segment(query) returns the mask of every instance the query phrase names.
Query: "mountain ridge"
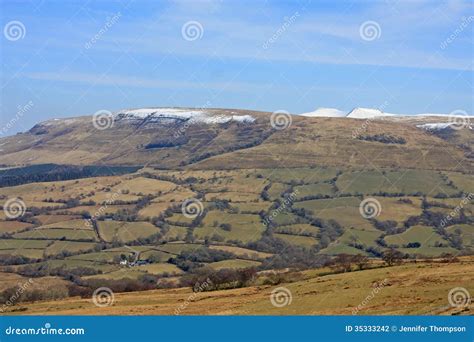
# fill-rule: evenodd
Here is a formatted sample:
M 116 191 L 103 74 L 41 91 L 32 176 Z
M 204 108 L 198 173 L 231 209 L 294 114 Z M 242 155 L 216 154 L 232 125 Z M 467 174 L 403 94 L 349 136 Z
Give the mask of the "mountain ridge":
M 402 117 L 384 116 L 382 120 L 359 121 L 367 114 L 367 109 L 355 109 L 347 117 L 308 117 L 281 112 L 274 113 L 248 110 L 226 109 L 146 108 L 104 113 L 105 126 L 98 125 L 99 118 L 91 116 L 49 120 L 38 124 L 26 132 L 0 139 L 0 157 L 3 165 L 27 165 L 48 163 L 82 165 L 102 164 L 121 165 L 151 165 L 163 168 L 255 168 L 298 167 L 324 165 L 366 167 L 368 158 L 377 167 L 397 167 L 453 170 L 459 168 L 470 169 L 472 161 L 468 156 L 472 155 L 472 129 L 451 129 L 450 117 Z M 432 127 L 440 127 L 444 134 L 437 136 L 433 131 Z M 378 118 L 381 111 L 370 111 L 373 117 Z M 275 121 L 281 119 L 286 126 L 278 127 Z M 396 144 L 390 142 L 404 142 Z
M 356 107 L 349 111 L 345 111 L 334 108 L 319 107 L 315 111 L 302 113 L 298 115 L 309 117 L 344 117 L 349 118 L 364 119 L 382 117 L 389 117 L 400 118 L 409 117 L 413 118 L 428 117 L 468 117 L 473 116 L 462 111 L 455 111 L 451 113 L 447 114 L 441 113 L 421 113 L 417 114 L 397 113 L 387 113 L 380 109 L 374 108 Z

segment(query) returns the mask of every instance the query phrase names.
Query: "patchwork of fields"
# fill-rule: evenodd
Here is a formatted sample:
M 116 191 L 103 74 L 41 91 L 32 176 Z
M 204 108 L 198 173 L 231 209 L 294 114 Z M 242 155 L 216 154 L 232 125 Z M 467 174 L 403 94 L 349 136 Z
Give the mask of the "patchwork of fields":
M 258 271 L 292 268 L 322 267 L 338 254 L 361 255 L 376 259 L 391 250 L 399 251 L 405 259 L 457 256 L 473 253 L 474 245 L 474 207 L 472 203 L 472 175 L 455 172 L 412 170 L 360 170 L 310 167 L 286 169 L 198 170 L 160 170 L 148 167 L 126 175 L 93 177 L 73 180 L 30 183 L 0 188 L 0 198 L 4 209 L 0 218 L 0 270 L 11 277 L 33 277 L 80 288 L 127 279 L 142 284 L 166 287 L 182 286 L 190 275 L 202 272 L 254 269 Z M 17 200 L 23 212 L 15 218 L 7 202 Z M 366 202 L 371 206 L 366 213 Z

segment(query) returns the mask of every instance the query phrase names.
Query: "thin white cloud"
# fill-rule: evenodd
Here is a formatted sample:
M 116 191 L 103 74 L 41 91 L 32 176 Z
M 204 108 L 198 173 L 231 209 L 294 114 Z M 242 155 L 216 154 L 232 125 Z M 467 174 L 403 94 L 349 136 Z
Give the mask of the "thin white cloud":
M 62 73 L 52 72 L 31 72 L 22 74 L 22 76 L 30 79 L 60 82 L 71 82 L 84 83 L 93 86 L 110 86 L 133 87 L 144 88 L 181 89 L 210 89 L 219 91 L 225 89 L 231 91 L 255 91 L 271 85 L 269 84 L 253 84 L 242 82 L 207 82 L 203 83 L 190 81 L 185 81 L 165 80 L 136 77 L 121 75 L 106 74 L 100 75 L 87 73 L 73 72 Z

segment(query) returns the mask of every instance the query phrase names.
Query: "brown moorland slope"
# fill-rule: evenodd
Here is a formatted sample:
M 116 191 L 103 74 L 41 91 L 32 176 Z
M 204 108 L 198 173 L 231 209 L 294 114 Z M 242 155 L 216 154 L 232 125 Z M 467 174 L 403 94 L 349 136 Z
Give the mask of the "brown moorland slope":
M 443 315 L 472 314 L 472 306 L 453 307 L 448 300 L 449 291 L 455 287 L 464 286 L 470 294 L 474 292 L 474 257 L 465 257 L 456 263 L 411 262 L 398 266 L 377 268 L 354 272 L 324 275 L 320 270 L 311 270 L 304 273 L 303 280 L 271 286 L 263 285 L 236 289 L 193 293 L 189 288 L 185 288 L 116 294 L 113 305 L 105 307 L 96 307 L 90 299 L 73 298 L 62 300 L 31 303 L 23 303 L 8 313 L 47 315 L 170 315 L 176 314 L 187 315 L 349 315 L 353 314 L 386 315 Z M 290 297 L 285 298 L 286 305 L 279 307 L 271 304 L 271 292 L 276 289 L 287 293 Z
M 286 129 L 278 130 L 271 126 L 271 113 L 242 110 L 218 109 L 208 109 L 209 116 L 216 118 L 233 115 L 249 115 L 257 120 L 253 122 L 200 123 L 183 120 L 168 121 L 128 120 L 117 117 L 110 128 L 100 130 L 94 127 L 91 116 L 46 121 L 37 125 L 27 132 L 0 139 L 1 146 L 0 157 L 3 165 L 17 165 L 51 163 L 66 164 L 148 165 L 163 168 L 176 168 L 189 167 L 194 169 L 299 167 L 321 165 L 356 167 L 367 166 L 389 168 L 395 167 L 463 171 L 472 170 L 470 145 L 473 131 L 468 128 L 435 134 L 416 126 L 431 122 L 445 122 L 448 117 L 392 118 L 376 119 L 322 118 L 291 116 L 292 123 Z M 381 135 L 404 143 L 390 143 L 366 139 L 377 135 Z

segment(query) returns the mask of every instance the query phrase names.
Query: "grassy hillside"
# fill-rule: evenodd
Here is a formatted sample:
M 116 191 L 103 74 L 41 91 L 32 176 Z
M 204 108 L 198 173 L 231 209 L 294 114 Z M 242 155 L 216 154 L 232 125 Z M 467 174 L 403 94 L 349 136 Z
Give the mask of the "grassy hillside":
M 469 306 L 461 308 L 452 307 L 448 301 L 448 293 L 452 288 L 464 286 L 470 293 L 474 292 L 472 274 L 474 274 L 474 259 L 465 257 L 461 262 L 450 264 L 418 262 L 388 268 L 384 267 L 348 273 L 324 275 L 323 270 L 312 270 L 290 277 L 296 280 L 290 283 L 281 283 L 276 286 L 262 285 L 237 289 L 192 293 L 189 288 L 115 294 L 114 304 L 108 307 L 98 308 L 88 299 L 73 298 L 64 300 L 21 304 L 14 313 L 44 315 L 158 315 L 172 315 L 177 313 L 184 315 L 347 315 L 355 314 L 366 315 L 402 315 L 472 314 L 472 310 Z M 270 299 L 273 290 L 283 288 L 287 290 L 291 297 L 291 303 L 282 307 L 273 306 Z

